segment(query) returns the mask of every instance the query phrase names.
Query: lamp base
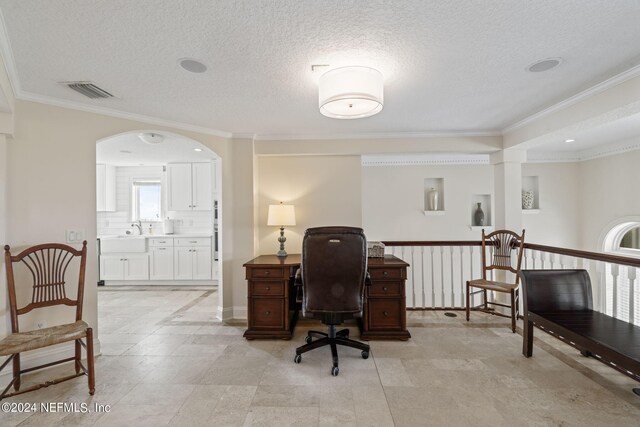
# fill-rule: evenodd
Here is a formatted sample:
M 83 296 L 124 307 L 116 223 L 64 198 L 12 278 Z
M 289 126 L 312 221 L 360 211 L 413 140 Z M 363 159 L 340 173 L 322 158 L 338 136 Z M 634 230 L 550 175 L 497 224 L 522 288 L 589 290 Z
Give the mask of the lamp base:
M 284 237 L 284 226 L 280 226 L 280 238 L 279 236 L 278 241 L 280 244 L 280 248 L 277 254 L 278 257 L 285 257 L 288 255 L 286 251 L 285 252 L 285 248 L 284 244 L 286 240 L 286 237 Z
M 279 250 L 276 255 L 279 257 L 284 257 L 288 256 L 288 253 L 284 250 Z

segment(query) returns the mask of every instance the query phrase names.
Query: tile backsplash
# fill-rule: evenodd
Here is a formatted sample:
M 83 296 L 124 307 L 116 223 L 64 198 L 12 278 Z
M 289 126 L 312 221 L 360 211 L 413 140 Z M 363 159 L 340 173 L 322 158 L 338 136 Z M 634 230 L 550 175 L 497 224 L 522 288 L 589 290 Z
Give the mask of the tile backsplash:
M 131 225 L 131 210 L 132 196 L 131 191 L 133 179 L 161 179 L 163 203 L 166 207 L 166 173 L 161 166 L 125 166 L 116 168 L 116 212 L 97 212 L 97 235 L 105 235 L 124 234 L 128 230 L 138 233 Z M 174 221 L 174 234 L 193 234 L 198 233 L 213 234 L 213 211 L 165 211 L 165 215 Z M 143 234 L 149 234 L 151 224 L 154 234 L 163 234 L 163 222 L 142 222 Z

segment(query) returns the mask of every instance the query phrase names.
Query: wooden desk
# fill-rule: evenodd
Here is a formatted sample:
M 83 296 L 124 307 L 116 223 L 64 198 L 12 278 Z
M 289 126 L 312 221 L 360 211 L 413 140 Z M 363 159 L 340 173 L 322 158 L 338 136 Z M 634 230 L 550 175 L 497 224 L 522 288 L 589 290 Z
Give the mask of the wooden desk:
M 248 286 L 248 327 L 243 336 L 248 339 L 265 338 L 274 338 L 291 339 L 299 308 L 295 303 L 295 295 L 293 287 L 293 278 L 300 265 L 301 257 L 298 253 L 282 258 L 272 255 L 262 255 L 244 264 Z M 391 339 L 406 340 L 411 337 L 406 328 L 406 312 L 405 283 L 408 264 L 395 256 L 387 255 L 383 258 L 368 258 L 368 269 L 373 283 L 365 288 L 365 296 L 363 318 L 359 324 L 362 340 Z

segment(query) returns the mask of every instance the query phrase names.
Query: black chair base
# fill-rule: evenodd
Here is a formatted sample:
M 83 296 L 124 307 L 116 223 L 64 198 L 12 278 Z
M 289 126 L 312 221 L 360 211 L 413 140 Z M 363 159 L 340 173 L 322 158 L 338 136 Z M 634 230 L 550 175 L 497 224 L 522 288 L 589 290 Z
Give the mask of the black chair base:
M 306 344 L 297 348 L 294 363 L 300 363 L 302 359 L 301 354 L 324 346 L 329 345 L 331 349 L 333 364 L 331 372 L 333 376 L 337 376 L 339 372 L 339 363 L 337 349 L 337 345 L 347 346 L 361 350 L 361 355 L 363 359 L 369 358 L 370 346 L 364 343 L 349 339 L 349 329 L 343 329 L 336 332 L 336 325 L 329 325 L 328 333 L 316 331 L 310 331 L 305 339 Z M 314 336 L 317 340 L 313 341 Z

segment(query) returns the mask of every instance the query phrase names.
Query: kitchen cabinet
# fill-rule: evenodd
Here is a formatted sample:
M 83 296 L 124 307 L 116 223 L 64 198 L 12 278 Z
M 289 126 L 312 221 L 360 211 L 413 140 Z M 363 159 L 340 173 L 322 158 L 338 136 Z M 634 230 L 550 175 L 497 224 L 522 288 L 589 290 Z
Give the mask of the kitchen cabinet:
M 213 200 L 212 193 L 214 186 L 213 179 L 215 172 L 212 163 L 169 163 L 167 166 L 167 189 L 168 211 L 209 211 L 213 209 Z
M 174 280 L 174 263 L 173 238 L 149 238 L 150 259 L 150 269 L 149 276 L 150 280 Z
M 144 254 L 112 254 L 100 256 L 100 280 L 149 280 L 149 256 L 145 252 Z
M 212 276 L 212 263 L 211 238 L 176 238 L 174 241 L 174 276 L 175 280 L 211 280 Z
M 96 201 L 97 205 L 96 208 L 98 212 L 111 211 L 111 212 L 116 211 L 116 182 L 115 167 L 111 165 L 101 164 L 96 164 Z

